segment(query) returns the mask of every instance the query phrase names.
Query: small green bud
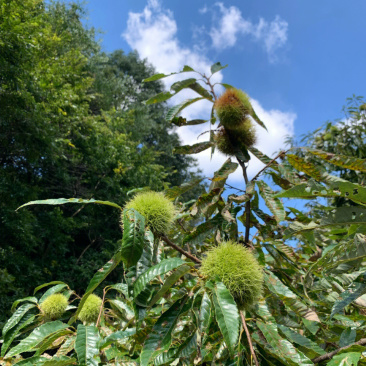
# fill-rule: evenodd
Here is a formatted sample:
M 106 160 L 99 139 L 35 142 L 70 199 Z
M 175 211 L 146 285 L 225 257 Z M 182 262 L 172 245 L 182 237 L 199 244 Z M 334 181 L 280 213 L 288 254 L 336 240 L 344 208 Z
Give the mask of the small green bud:
M 126 209 L 134 209 L 144 216 L 146 226 L 155 234 L 159 234 L 166 233 L 170 228 L 174 220 L 176 213 L 176 209 L 174 205 L 163 193 L 151 191 L 137 193 L 134 198 L 128 202 L 125 206 Z
M 90 295 L 89 295 L 84 304 L 81 310 L 78 315 L 78 319 L 83 322 L 86 323 L 94 323 L 97 321 L 102 303 L 102 299 L 99 296 L 92 294 Z
M 249 249 L 238 243 L 228 241 L 220 244 L 216 247 L 211 249 L 207 252 L 207 257 L 202 260 L 202 264 L 199 271 L 203 275 L 211 279 L 219 278 L 225 285 L 228 289 L 240 308 L 248 309 L 259 300 L 262 294 L 263 284 L 263 272 L 261 267 L 254 256 Z
M 68 299 L 63 294 L 57 293 L 58 294 L 53 294 L 47 297 L 40 305 L 41 310 L 45 317 L 46 318 L 51 320 L 55 320 L 61 317 L 64 313 L 65 312 L 68 305 Z

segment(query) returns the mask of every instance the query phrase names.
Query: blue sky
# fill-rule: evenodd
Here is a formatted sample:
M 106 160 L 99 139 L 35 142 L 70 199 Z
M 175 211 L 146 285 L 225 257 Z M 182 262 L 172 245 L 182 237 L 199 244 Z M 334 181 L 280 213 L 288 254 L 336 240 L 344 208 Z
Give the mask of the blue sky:
M 254 107 L 271 133 L 260 132 L 259 147 L 268 154 L 272 154 L 283 146 L 283 137 L 288 134 L 297 136 L 312 131 L 327 121 L 342 117 L 341 110 L 346 98 L 353 94 L 364 95 L 365 66 L 366 56 L 364 19 L 366 12 L 366 1 L 357 0 L 348 1 L 328 0 L 317 1 L 261 0 L 211 2 L 200 0 L 143 0 L 89 0 L 85 6 L 89 13 L 88 24 L 104 31 L 102 45 L 107 52 L 122 48 L 125 52 L 135 49 L 161 72 L 176 71 L 187 63 L 206 73 L 209 65 L 217 61 L 230 65 L 216 78 L 244 90 L 253 98 Z M 225 158 L 219 156 L 210 163 L 208 156 L 201 153 L 199 160 L 207 174 L 217 169 Z M 184 127 L 179 132 L 184 143 L 195 143 L 197 135 L 206 129 Z M 188 111 L 190 117 L 203 116 L 208 110 L 208 105 L 200 105 Z M 260 163 L 253 160 L 249 173 L 254 174 L 260 167 Z M 233 176 L 232 182 L 241 179 L 239 172 Z

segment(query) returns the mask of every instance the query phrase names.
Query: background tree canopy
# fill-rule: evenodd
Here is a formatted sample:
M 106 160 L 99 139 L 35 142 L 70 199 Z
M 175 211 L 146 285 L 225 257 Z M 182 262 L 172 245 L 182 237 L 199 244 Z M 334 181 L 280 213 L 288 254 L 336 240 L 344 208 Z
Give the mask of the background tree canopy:
M 2 0 L 0 4 L 0 215 L 1 222 L 0 267 L 1 274 L 0 297 L 1 320 L 14 298 L 28 294 L 35 284 L 62 278 L 76 288 L 81 288 L 96 268 L 102 264 L 114 251 L 120 235 L 115 229 L 120 217 L 109 208 L 84 207 L 14 212 L 16 208 L 30 200 L 46 198 L 79 197 L 112 200 L 123 205 L 130 190 L 137 187 L 148 187 L 160 191 L 167 185 L 179 185 L 195 176 L 195 164 L 193 158 L 172 154 L 173 147 L 179 144 L 178 136 L 164 119 L 166 105 L 149 108 L 140 103 L 163 89 L 159 82 L 141 85 L 141 81 L 154 73 L 153 69 L 135 53 L 127 55 L 121 50 L 108 55 L 102 52 L 95 38 L 95 31 L 82 25 L 83 9 L 75 4 L 47 3 L 39 0 Z

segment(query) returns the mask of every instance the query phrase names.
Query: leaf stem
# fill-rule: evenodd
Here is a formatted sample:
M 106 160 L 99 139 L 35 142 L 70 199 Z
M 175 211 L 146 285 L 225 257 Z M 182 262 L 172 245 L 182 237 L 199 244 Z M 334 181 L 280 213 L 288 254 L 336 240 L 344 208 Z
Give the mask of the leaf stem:
M 103 289 L 103 294 L 102 303 L 100 307 L 100 308 L 97 321 L 96 324 L 96 326 L 97 328 L 101 319 L 101 315 L 102 315 L 104 305 L 106 293 L 106 288 Z
M 245 331 L 247 338 L 251 354 L 256 366 L 259 366 L 259 364 L 254 350 L 250 335 L 245 319 L 245 317 L 242 311 L 240 311 L 240 316 L 242 321 L 243 327 Z
M 162 241 L 163 240 L 171 247 L 173 248 L 193 261 L 198 264 L 201 264 L 201 260 L 191 254 L 190 254 L 172 242 L 167 236 L 163 235 L 161 237 Z

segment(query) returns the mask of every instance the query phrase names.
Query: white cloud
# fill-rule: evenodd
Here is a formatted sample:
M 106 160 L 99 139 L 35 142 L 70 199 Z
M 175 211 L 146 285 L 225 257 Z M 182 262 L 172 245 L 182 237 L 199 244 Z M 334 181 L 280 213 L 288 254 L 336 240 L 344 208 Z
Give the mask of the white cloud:
M 196 51 L 195 47 L 189 48 L 182 46 L 177 37 L 177 24 L 171 11 L 161 8 L 159 0 L 151 0 L 141 13 L 129 13 L 127 28 L 123 36 L 132 49 L 136 49 L 142 58 L 146 58 L 156 68 L 157 72 L 168 73 L 181 70 L 186 64 L 201 72 L 210 74 L 210 65 L 214 63 L 207 58 L 203 52 Z M 258 101 L 252 100 L 253 106 L 257 114 L 267 126 L 269 133 L 258 126 L 258 135 L 259 139 L 258 148 L 265 153 L 270 156 L 282 147 L 284 136 L 293 134 L 293 124 L 296 117 L 295 113 L 284 112 L 277 110 L 265 110 Z M 216 151 L 211 160 L 210 149 L 194 156 L 198 159 L 199 165 L 206 177 L 212 177 L 214 171 L 218 170 L 227 158 Z M 184 145 L 208 140 L 208 134 L 204 134 L 197 139 L 198 135 L 210 129 L 209 123 L 201 125 L 183 127 L 176 129 Z M 213 104 L 205 100 L 194 104 L 184 111 L 183 116 L 188 119 L 202 118 L 207 120 Z M 183 91 L 171 99 L 174 105 L 194 95 L 188 91 Z M 249 175 L 253 176 L 263 165 L 255 158 L 250 161 L 249 170 Z M 242 181 L 242 174 L 239 170 L 230 176 L 229 182 L 239 185 Z M 174 76 L 162 80 L 167 88 L 182 76 Z M 265 33 L 266 23 L 257 28 L 258 37 Z M 219 71 L 214 78 L 213 82 L 221 82 L 222 75 Z M 234 10 L 230 13 L 233 17 L 240 15 L 239 20 L 242 15 Z M 226 24 L 226 29 L 230 29 L 230 25 Z M 223 90 L 217 89 L 218 94 Z
M 213 47 L 217 49 L 223 49 L 233 47 L 236 43 L 239 36 L 250 36 L 254 40 L 261 43 L 268 55 L 270 62 L 274 62 L 277 61 L 276 51 L 285 45 L 287 41 L 288 23 L 277 15 L 274 20 L 269 22 L 262 18 L 260 18 L 258 23 L 256 24 L 246 19 L 244 19 L 239 8 L 232 6 L 226 8 L 221 2 L 214 4 L 219 8 L 220 16 L 216 16 L 217 23 L 211 29 L 209 33 L 211 38 Z

